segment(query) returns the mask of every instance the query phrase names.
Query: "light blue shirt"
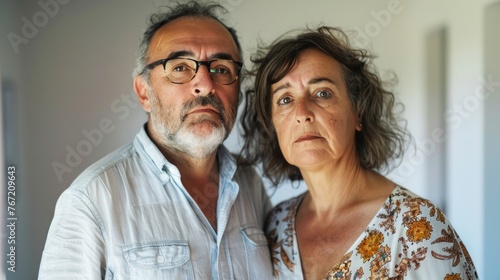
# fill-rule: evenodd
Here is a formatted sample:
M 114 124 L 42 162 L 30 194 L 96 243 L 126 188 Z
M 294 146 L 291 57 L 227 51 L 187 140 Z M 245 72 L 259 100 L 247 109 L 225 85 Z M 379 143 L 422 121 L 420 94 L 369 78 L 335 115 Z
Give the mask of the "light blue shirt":
M 132 143 L 110 154 L 85 170 L 59 198 L 52 223 L 50 227 L 39 271 L 39 279 L 179 279 L 272 279 L 271 260 L 266 238 L 262 230 L 265 214 L 270 205 L 267 194 L 258 175 L 250 168 L 237 168 L 235 161 L 227 149 L 221 146 L 217 154 L 220 173 L 217 212 L 217 231 L 213 229 L 198 206 L 182 185 L 179 170 L 168 162 L 151 140 L 143 127 Z

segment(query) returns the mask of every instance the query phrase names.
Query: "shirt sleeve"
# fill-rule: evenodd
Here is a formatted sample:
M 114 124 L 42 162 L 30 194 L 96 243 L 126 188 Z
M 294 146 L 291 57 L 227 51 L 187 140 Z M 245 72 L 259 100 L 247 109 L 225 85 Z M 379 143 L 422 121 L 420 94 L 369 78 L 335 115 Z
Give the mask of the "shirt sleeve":
M 102 228 L 99 224 L 97 213 L 87 196 L 80 192 L 71 192 L 67 191 L 62 194 L 57 203 L 53 220 L 51 224 L 42 257 L 39 273 L 39 279 L 103 279 L 106 272 L 104 239 L 103 237 Z
M 425 199 L 415 197 L 405 201 L 406 206 L 408 206 L 402 214 L 401 236 L 398 240 L 400 250 L 398 254 L 393 254 L 393 256 L 401 256 L 400 261 L 396 269 L 399 275 L 404 276 L 404 279 L 479 279 L 472 260 L 463 242 L 451 224 L 442 211 L 431 202 Z
M 423 263 L 424 266 L 421 271 L 437 275 L 441 275 L 445 279 L 479 279 L 471 257 L 468 252 L 463 242 L 460 238 L 455 230 L 450 223 L 447 221 L 438 227 L 436 225 L 436 231 L 433 232 L 430 244 L 429 243 L 428 261 Z M 421 277 L 426 277 L 425 275 L 421 275 Z

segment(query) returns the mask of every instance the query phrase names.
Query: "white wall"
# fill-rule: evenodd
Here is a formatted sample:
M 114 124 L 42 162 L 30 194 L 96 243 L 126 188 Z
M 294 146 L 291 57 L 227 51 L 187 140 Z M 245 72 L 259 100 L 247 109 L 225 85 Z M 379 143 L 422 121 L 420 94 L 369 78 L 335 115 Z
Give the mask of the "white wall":
M 484 279 L 493 279 L 497 277 L 498 253 L 500 250 L 500 243 L 496 242 L 489 243 L 488 240 L 495 240 L 500 230 L 500 225 L 498 217 L 498 213 L 500 213 L 500 203 L 498 203 L 500 196 L 500 175 L 499 171 L 500 149 L 498 146 L 498 140 L 500 137 L 500 127 L 498 123 L 500 119 L 500 52 L 500 39 L 498 27 L 500 26 L 500 1 L 487 7 L 486 11 L 485 28 L 485 72 L 485 76 L 491 76 L 495 84 L 491 89 L 484 92 L 485 102 L 484 127 L 485 135 L 485 161 L 484 172 L 485 176 L 484 193 L 485 200 L 484 215 L 484 242 L 485 246 L 484 263 L 485 270 Z
M 10 31 L 22 35 L 23 16 L 33 22 L 33 16 L 44 10 L 37 2 L 19 4 L 14 0 L 5 0 L 0 5 L 0 15 L 9 23 L 1 28 L 1 64 L 3 76 L 6 68 L 19 87 L 21 112 L 22 171 L 24 175 L 24 192 L 20 204 L 24 212 L 21 223 L 24 234 L 19 254 L 24 268 L 11 279 L 35 279 L 46 234 L 58 196 L 84 168 L 116 148 L 130 141 L 146 118 L 133 96 L 131 75 L 141 31 L 144 27 L 147 17 L 162 1 L 67 1 L 58 0 L 58 9 L 43 22 L 43 17 L 36 18 L 40 26 L 25 43 L 19 44 L 17 54 L 6 36 Z M 487 4 L 495 2 L 486 0 L 477 1 L 427 0 L 341 1 L 325 0 L 310 2 L 295 0 L 229 0 L 224 2 L 230 11 L 227 18 L 238 30 L 244 48 L 245 62 L 249 65 L 249 57 L 256 47 L 256 37 L 267 43 L 283 32 L 309 24 L 315 26 L 320 23 L 362 31 L 367 37 L 356 44 L 372 49 L 378 56 L 376 63 L 381 71 L 394 70 L 400 79 L 396 89 L 405 105 L 409 127 L 419 143 L 431 139 L 431 128 L 425 114 L 427 104 L 432 101 L 426 97 L 426 66 L 425 39 L 431 31 L 443 26 L 448 28 L 448 94 L 447 107 L 450 111 L 445 117 L 447 139 L 442 143 L 433 143 L 445 147 L 447 156 L 446 184 L 446 212 L 467 246 L 481 275 L 485 271 L 483 255 L 487 241 L 483 240 L 485 224 L 483 203 L 484 197 L 484 105 L 471 99 L 484 74 L 484 10 Z M 433 156 L 419 145 L 419 154 L 409 154 L 404 164 L 389 176 L 420 195 L 433 199 L 434 190 L 428 188 L 430 176 L 425 168 Z M 278 190 L 275 202 L 298 193 L 285 186 Z M 52 166 L 55 161 L 72 169 L 57 178 Z M 101 129 L 102 137 L 93 144 L 84 135 Z M 232 134 L 227 143 L 233 151 L 239 146 L 237 134 Z M 78 150 L 83 154 L 80 163 L 69 151 Z M 107 122 L 113 129 L 103 131 L 99 125 Z M 20 72 L 20 63 L 25 68 L 22 76 Z

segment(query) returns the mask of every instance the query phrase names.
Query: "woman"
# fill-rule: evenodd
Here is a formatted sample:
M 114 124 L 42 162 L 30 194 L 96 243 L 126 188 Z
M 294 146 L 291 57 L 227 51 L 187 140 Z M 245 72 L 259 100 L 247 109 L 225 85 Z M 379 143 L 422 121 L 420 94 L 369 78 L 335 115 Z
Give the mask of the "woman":
M 282 37 L 253 57 L 255 81 L 255 89 L 247 93 L 247 103 L 243 117 L 245 143 L 242 154 L 248 163 L 261 163 L 266 176 L 276 183 L 286 178 L 297 180 L 303 179 L 308 189 L 306 193 L 279 204 L 269 215 L 266 229 L 272 252 L 275 278 L 287 279 L 477 279 L 477 272 L 463 243 L 440 209 L 427 200 L 398 185 L 379 173 L 391 169 L 395 160 L 401 159 L 411 137 L 395 112 L 395 98 L 393 93 L 385 89 L 366 51 L 353 49 L 349 44 L 346 36 L 340 29 L 321 27 L 316 30 L 308 30 L 293 37 Z

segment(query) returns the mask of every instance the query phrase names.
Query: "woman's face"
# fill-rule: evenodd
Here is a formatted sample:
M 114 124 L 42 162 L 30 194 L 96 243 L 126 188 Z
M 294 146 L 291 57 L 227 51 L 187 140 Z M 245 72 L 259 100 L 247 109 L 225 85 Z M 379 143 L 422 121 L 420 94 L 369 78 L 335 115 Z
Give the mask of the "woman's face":
M 300 54 L 294 67 L 285 77 L 276 83 L 271 85 L 272 121 L 276 131 L 281 150 L 286 160 L 291 164 L 303 169 L 322 167 L 326 163 L 332 163 L 355 159 L 355 145 L 354 141 L 355 131 L 361 129 L 356 113 L 351 104 L 344 81 L 341 64 L 331 57 L 316 49 L 307 49 Z

